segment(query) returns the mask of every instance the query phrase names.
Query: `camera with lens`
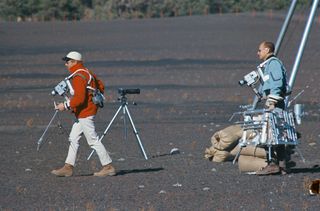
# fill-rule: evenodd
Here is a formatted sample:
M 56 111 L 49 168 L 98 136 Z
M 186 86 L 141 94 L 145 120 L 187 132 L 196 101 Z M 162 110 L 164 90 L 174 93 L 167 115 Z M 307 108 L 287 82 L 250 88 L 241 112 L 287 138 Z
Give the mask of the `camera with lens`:
M 259 80 L 259 76 L 257 72 L 255 71 L 253 71 L 244 76 L 244 79 L 239 81 L 239 83 L 238 81 L 239 85 L 243 86 L 244 85 L 252 86 L 254 84 Z
M 68 92 L 69 90 L 67 83 L 64 79 L 63 81 L 61 81 L 58 85 L 57 84 L 54 88 L 51 93 L 53 96 L 57 94 L 61 96 Z
M 140 90 L 139 88 L 131 89 L 126 89 L 120 88 L 119 87 L 118 92 L 121 96 L 123 96 L 127 94 L 140 94 Z
M 54 97 L 57 94 L 61 96 L 66 96 L 68 94 L 74 95 L 74 90 L 69 79 L 67 78 L 58 83 L 58 85 L 56 85 L 51 93 Z

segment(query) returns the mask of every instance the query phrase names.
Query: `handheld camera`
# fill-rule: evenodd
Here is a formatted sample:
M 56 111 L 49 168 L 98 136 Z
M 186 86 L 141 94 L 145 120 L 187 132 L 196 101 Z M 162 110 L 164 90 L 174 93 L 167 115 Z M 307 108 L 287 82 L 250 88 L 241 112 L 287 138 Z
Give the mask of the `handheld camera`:
M 240 86 L 246 85 L 252 88 L 252 89 L 258 98 L 260 99 L 262 98 L 262 94 L 260 93 L 259 92 L 254 85 L 259 81 L 260 77 L 259 73 L 257 71 L 253 71 L 244 76 L 244 79 L 239 81 L 240 82 L 238 82 Z
M 259 76 L 257 72 L 255 71 L 253 71 L 244 76 L 244 79 L 239 81 L 238 83 L 242 86 L 245 85 L 251 86 L 258 82 L 259 78 Z
M 69 94 L 74 95 L 74 91 L 70 82 L 68 79 L 64 79 L 55 86 L 51 93 L 54 97 L 57 94 L 61 96 L 63 96 L 67 94 L 67 93 L 71 93 Z
M 51 93 L 54 97 L 57 94 L 61 96 L 68 92 L 69 91 L 67 83 L 65 80 L 62 80 L 62 81 L 58 83 L 59 84 L 55 86 Z

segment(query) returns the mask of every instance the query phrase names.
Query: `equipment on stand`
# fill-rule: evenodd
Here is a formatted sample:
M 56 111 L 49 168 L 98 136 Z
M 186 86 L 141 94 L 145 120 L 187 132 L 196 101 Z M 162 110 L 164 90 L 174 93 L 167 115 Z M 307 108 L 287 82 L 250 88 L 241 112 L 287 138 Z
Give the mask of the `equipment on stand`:
M 234 114 L 242 114 L 244 121 L 238 121 L 234 124 L 240 124 L 244 132 L 239 142 L 240 148 L 234 159 L 233 163 L 235 163 L 239 157 L 241 152 L 242 148 L 251 145 L 266 148 L 268 149 L 268 160 L 270 163 L 272 154 L 271 150 L 273 145 L 292 145 L 296 146 L 299 142 L 295 125 L 295 118 L 297 121 L 297 118 L 293 112 L 280 109 L 281 108 L 276 108 L 272 110 L 268 109 L 257 109 L 248 111 L 238 112 Z M 304 160 L 303 156 L 300 154 L 303 160 Z
M 137 131 L 132 118 L 129 111 L 128 106 L 128 104 L 126 94 L 140 94 L 140 89 L 124 89 L 120 88 L 119 90 L 118 88 L 118 94 L 119 92 L 120 96 L 118 99 L 121 104 L 111 120 L 104 132 L 102 136 L 100 137 L 99 142 L 101 142 L 105 135 L 106 135 L 115 119 L 121 110 L 123 111 L 124 126 L 125 132 L 125 139 L 127 139 L 126 121 L 126 117 L 130 118 L 129 119 L 138 143 L 138 144 L 145 159 L 148 160 L 148 158 L 146 154 L 143 146 L 139 136 L 138 131 Z M 94 152 L 94 150 L 92 150 L 92 151 L 88 157 L 87 160 L 89 160 L 93 154 Z
M 234 113 L 230 120 L 232 119 L 235 114 L 243 114 L 243 121 L 237 123 L 242 125 L 244 132 L 242 139 L 240 139 L 240 149 L 233 162 L 235 163 L 239 156 L 242 148 L 249 144 L 246 139 L 246 136 L 249 131 L 256 135 L 250 143 L 259 146 L 267 147 L 269 152 L 268 161 L 271 161 L 271 146 L 280 144 L 289 145 L 298 145 L 297 134 L 295 130 L 295 124 L 294 120 L 299 124 L 301 124 L 301 118 L 303 115 L 303 105 L 297 103 L 294 107 L 294 112 L 288 110 L 292 102 L 305 91 L 303 90 L 289 102 L 289 96 L 293 88 L 297 73 L 304 50 L 306 42 L 310 32 L 311 26 L 315 16 L 316 10 L 319 4 L 319 0 L 314 0 L 312 4 L 308 19 L 299 48 L 288 83 L 288 91 L 285 101 L 285 109 L 283 110 L 277 108 L 273 110 L 265 109 L 256 109 L 257 105 L 261 98 L 254 85 L 259 81 L 263 83 L 263 77 L 257 77 L 263 75 L 261 71 L 262 62 L 257 68 L 257 72 L 252 72 L 246 75 L 239 83 L 242 85 L 246 84 L 253 89 L 256 95 L 251 106 L 246 106 L 247 111 Z M 276 44 L 275 55 L 278 53 L 284 36 L 294 11 L 297 1 L 293 0 L 287 15 Z M 297 147 L 296 147 L 304 163 L 305 160 Z M 261 84 L 258 90 L 260 90 Z

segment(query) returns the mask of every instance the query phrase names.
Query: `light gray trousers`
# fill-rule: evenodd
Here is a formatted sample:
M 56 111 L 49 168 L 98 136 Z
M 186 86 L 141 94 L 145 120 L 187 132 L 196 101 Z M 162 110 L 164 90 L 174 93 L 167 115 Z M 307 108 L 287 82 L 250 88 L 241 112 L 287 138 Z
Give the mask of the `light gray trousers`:
M 94 122 L 95 116 L 91 116 L 84 118 L 80 118 L 73 124 L 69 137 L 69 142 L 70 142 L 68 154 L 65 163 L 69 164 L 73 166 L 75 165 L 75 164 L 77 153 L 79 146 L 79 141 L 83 133 L 85 135 L 87 142 L 91 148 L 93 148 L 96 152 L 100 160 L 102 166 L 106 165 L 112 162 L 112 161 L 109 155 L 104 146 L 101 142 L 98 141 L 99 137 L 96 132 Z

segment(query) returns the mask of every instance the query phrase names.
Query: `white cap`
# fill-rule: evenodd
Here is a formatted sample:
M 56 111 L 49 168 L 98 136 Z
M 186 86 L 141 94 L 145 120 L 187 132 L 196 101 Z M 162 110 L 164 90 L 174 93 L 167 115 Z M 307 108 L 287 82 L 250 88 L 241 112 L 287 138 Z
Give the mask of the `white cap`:
M 66 56 L 61 59 L 65 61 L 72 59 L 78 61 L 82 61 L 82 55 L 78 52 L 74 51 L 70 51 L 72 52 L 69 52 Z

